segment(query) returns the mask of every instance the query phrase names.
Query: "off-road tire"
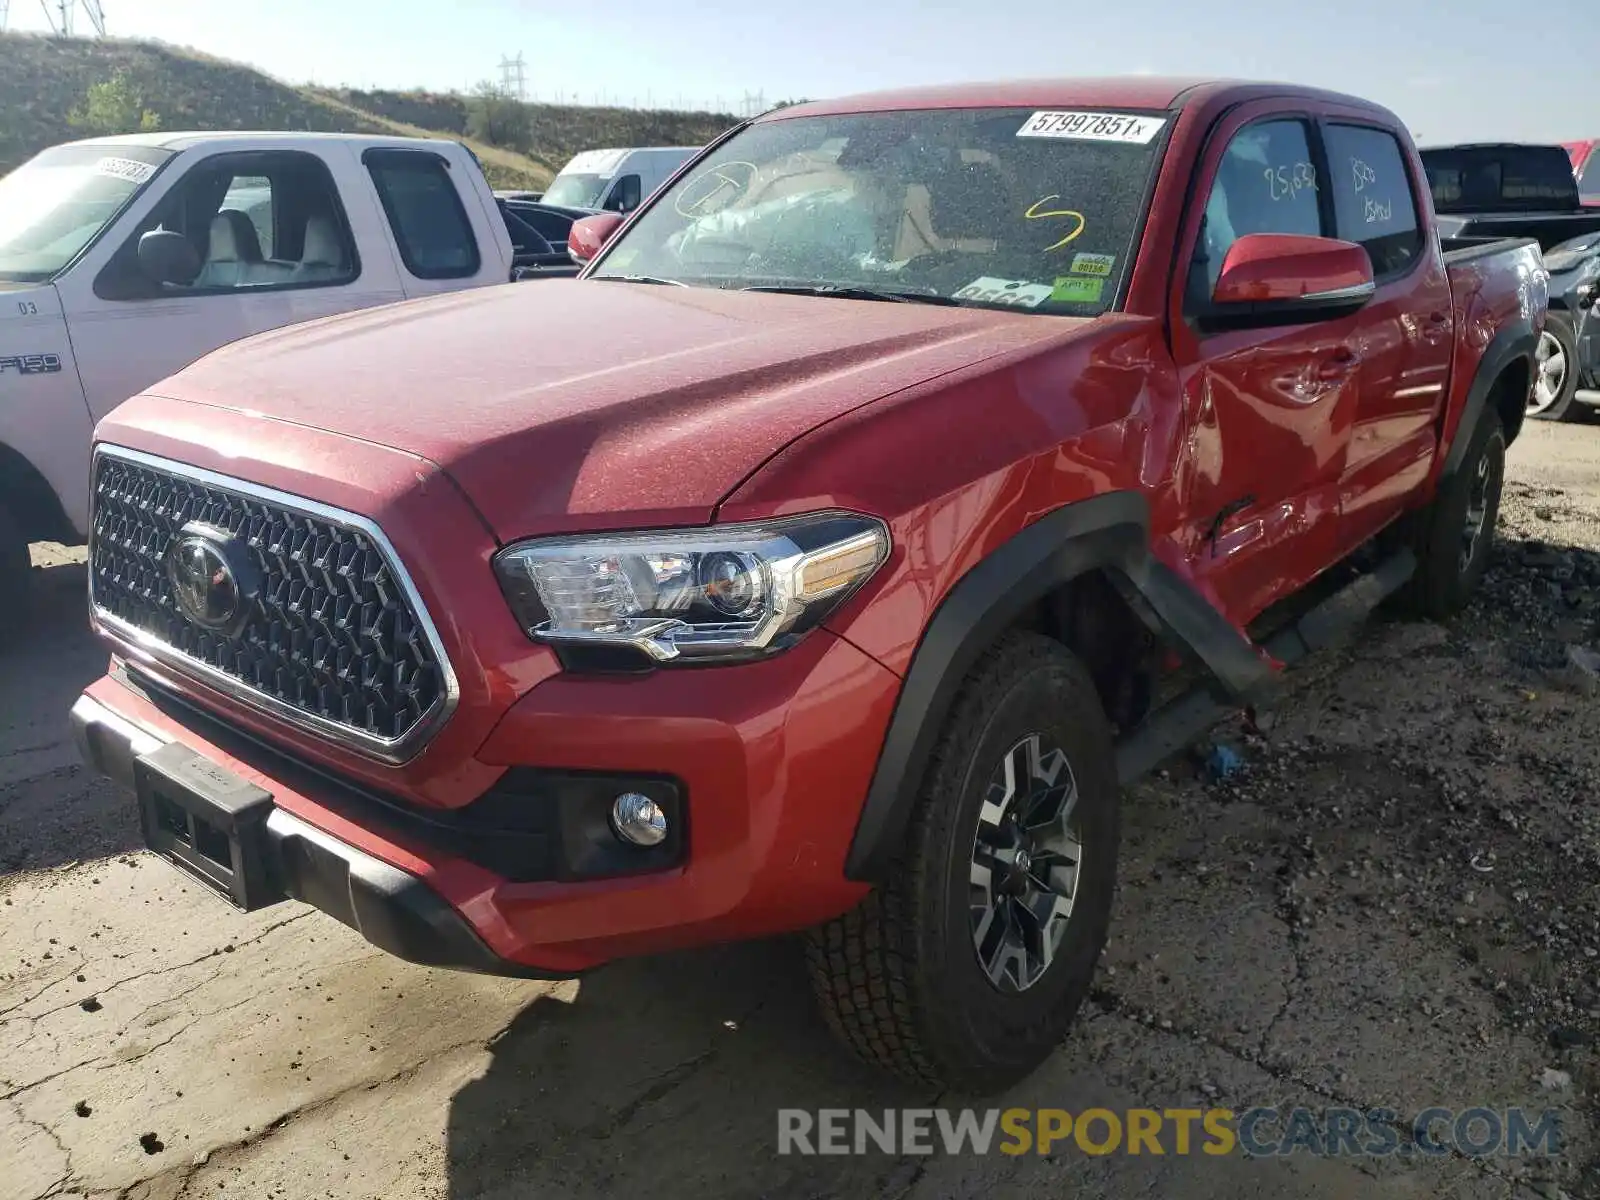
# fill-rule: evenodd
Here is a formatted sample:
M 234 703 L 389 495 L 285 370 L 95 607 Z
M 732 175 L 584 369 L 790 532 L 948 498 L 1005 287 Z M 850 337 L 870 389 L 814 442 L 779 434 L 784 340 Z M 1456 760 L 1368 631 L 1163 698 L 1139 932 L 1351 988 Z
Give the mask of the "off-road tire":
M 911 1082 L 978 1096 L 999 1091 L 1034 1071 L 1061 1042 L 1087 992 L 1106 937 L 1114 890 L 1119 829 L 1119 795 L 1111 731 L 1088 671 L 1064 645 L 1038 634 L 1009 633 L 987 652 L 964 681 L 930 761 L 900 854 L 885 881 L 851 912 L 809 933 L 807 955 L 814 989 L 828 1025 L 858 1056 Z M 1075 899 L 1053 960 L 1026 990 L 1003 992 L 982 969 L 974 942 L 969 887 L 974 839 L 988 784 L 1013 747 L 1033 733 L 1063 752 L 1078 790 L 1074 818 L 1079 823 L 1082 854 Z
M 1485 406 L 1472 430 L 1465 457 L 1455 474 L 1442 482 L 1432 502 L 1413 517 L 1415 532 L 1413 548 L 1417 558 L 1417 571 L 1398 597 L 1401 607 L 1413 615 L 1435 619 L 1450 617 L 1464 606 L 1482 578 L 1491 553 L 1504 478 L 1506 439 L 1500 414 L 1491 406 Z M 1468 513 L 1474 507 L 1479 485 L 1483 487 L 1480 530 L 1469 558 L 1464 559 Z
M 1527 416 L 1534 419 L 1567 422 L 1581 421 L 1586 418 L 1588 409 L 1574 400 L 1580 376 L 1579 364 L 1580 360 L 1573 318 L 1567 312 L 1551 309 L 1546 316 L 1546 332 L 1560 344 L 1566 365 L 1561 388 L 1549 406 L 1538 412 L 1529 407 Z
M 32 568 L 28 542 L 24 538 L 19 525 L 4 504 L 0 502 L 0 646 L 13 639 L 21 632 L 30 610 Z

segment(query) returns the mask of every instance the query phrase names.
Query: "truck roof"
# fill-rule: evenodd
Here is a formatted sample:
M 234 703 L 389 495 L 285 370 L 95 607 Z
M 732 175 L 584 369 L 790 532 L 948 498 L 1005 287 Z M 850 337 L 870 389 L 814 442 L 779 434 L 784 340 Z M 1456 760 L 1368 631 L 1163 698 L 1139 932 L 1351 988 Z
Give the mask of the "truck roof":
M 353 143 L 359 145 L 395 145 L 442 146 L 459 144 L 448 139 L 436 138 L 430 139 L 381 134 L 364 134 L 277 130 L 221 130 L 217 131 L 166 131 L 82 139 L 70 144 L 138 146 L 176 150 L 183 150 L 202 143 L 207 144 L 269 140 L 311 140 Z
M 1295 97 L 1332 102 L 1367 110 L 1397 122 L 1393 114 L 1381 106 L 1352 95 L 1286 83 L 1200 77 L 1131 75 L 1121 76 L 1017 80 L 969 83 L 864 93 L 781 108 L 764 115 L 761 120 L 780 120 L 788 117 L 931 108 L 1024 107 L 1052 108 L 1069 106 L 1169 110 L 1214 100 L 1236 103 L 1258 98 Z

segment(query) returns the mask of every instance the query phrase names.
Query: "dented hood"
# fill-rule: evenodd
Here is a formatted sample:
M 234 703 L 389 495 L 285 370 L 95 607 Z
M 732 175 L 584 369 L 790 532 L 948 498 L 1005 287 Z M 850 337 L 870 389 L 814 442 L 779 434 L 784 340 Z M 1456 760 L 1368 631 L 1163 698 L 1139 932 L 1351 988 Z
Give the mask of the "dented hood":
M 314 427 L 431 459 L 453 477 L 502 541 L 547 532 L 708 521 L 718 502 L 783 446 L 817 426 L 885 395 L 988 357 L 1061 335 L 1071 319 L 994 311 L 597 281 L 553 280 L 503 285 L 335 317 L 258 336 L 219 350 L 150 390 L 155 394 L 263 417 L 263 437 L 293 437 L 280 423 Z

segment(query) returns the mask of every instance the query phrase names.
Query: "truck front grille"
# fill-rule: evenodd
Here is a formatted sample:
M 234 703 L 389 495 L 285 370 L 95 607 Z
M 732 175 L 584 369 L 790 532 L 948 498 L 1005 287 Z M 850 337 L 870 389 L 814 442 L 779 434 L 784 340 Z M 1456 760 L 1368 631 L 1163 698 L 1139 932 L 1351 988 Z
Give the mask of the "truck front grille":
M 455 702 L 454 675 L 425 610 L 381 530 L 361 517 L 230 478 L 119 448 L 101 446 L 94 463 L 89 564 L 91 603 L 100 624 L 180 672 L 189 673 L 256 707 L 390 761 L 400 761 L 439 725 Z M 235 617 L 222 628 L 209 628 L 181 606 L 167 568 L 167 555 L 192 521 L 202 523 L 240 567 L 249 578 Z

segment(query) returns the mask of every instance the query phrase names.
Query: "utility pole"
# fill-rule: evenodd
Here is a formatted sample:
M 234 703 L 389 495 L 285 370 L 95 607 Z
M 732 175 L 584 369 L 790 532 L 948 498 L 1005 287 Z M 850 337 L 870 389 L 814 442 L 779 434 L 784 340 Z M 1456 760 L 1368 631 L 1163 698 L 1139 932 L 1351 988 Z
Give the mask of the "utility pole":
M 506 93 L 513 96 L 520 101 L 526 101 L 525 61 L 523 55 L 520 51 L 514 60 L 503 55 L 499 65 L 502 87 Z
M 104 36 L 107 30 L 102 5 L 98 0 L 57 0 L 53 12 L 50 0 L 41 0 L 41 5 L 51 32 L 60 36 L 74 36 L 74 16 L 80 5 L 97 35 Z M 9 5 L 8 0 L 0 0 L 0 28 L 4 28 L 6 15 Z
M 0 0 L 0 32 L 4 31 L 6 27 L 9 9 L 9 0 Z

